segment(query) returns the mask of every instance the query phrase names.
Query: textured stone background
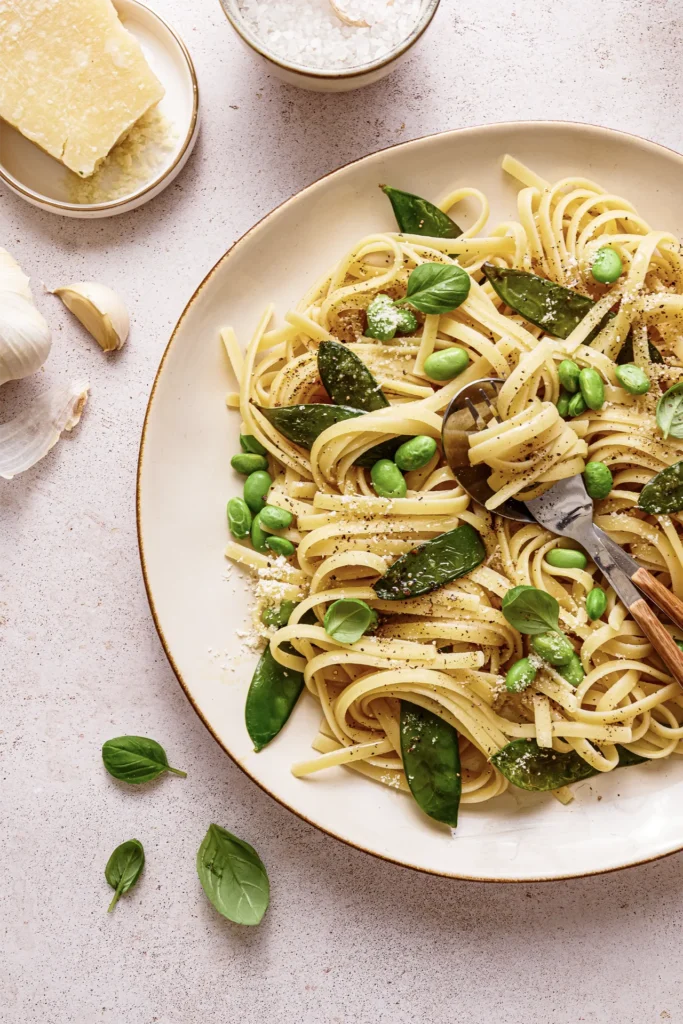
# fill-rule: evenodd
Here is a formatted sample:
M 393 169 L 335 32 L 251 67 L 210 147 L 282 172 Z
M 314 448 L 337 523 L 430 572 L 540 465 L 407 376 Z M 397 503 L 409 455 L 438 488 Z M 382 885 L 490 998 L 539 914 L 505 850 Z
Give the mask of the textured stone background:
M 203 128 L 194 157 L 176 183 L 144 209 L 110 221 L 76 222 L 40 213 L 3 190 L 0 194 L 0 238 L 33 277 L 51 286 L 82 278 L 107 281 L 125 295 L 135 318 L 130 343 L 120 355 L 107 360 L 50 295 L 38 298 L 55 329 L 54 353 L 38 379 L 2 388 L 0 418 L 49 381 L 89 376 L 93 394 L 81 427 L 33 471 L 10 483 L 0 480 L 0 633 L 3 877 L 0 886 L 0 1020 L 5 1024 L 217 1024 L 221 1022 L 321 1024 L 575 1024 L 644 1024 L 683 1019 L 679 960 L 683 887 L 681 856 L 608 876 L 540 885 L 496 886 L 429 878 L 353 851 L 309 827 L 266 796 L 229 761 L 201 725 L 175 681 L 153 629 L 141 581 L 135 533 L 134 488 L 138 440 L 152 377 L 172 327 L 196 284 L 232 241 L 272 207 L 323 173 L 382 146 L 443 129 L 508 119 L 553 118 L 605 123 L 683 150 L 683 23 L 677 0 L 582 0 L 551 6 L 536 0 L 461 5 L 445 0 L 421 50 L 393 77 L 364 91 L 332 97 L 300 92 L 264 75 L 235 41 L 216 0 L 153 0 L 185 37 L 197 65 L 202 93 Z M 273 888 L 272 906 L 260 929 L 239 929 L 215 914 L 200 890 L 193 865 L 196 848 L 212 819 L 254 842 L 269 867 Z M 169 778 L 141 791 L 127 790 L 105 775 L 98 760 L 102 739 L 125 732 L 154 735 L 189 774 L 187 781 Z M 104 913 L 110 894 L 101 872 L 111 848 L 133 834 L 144 840 L 149 859 L 144 878 L 111 918 Z

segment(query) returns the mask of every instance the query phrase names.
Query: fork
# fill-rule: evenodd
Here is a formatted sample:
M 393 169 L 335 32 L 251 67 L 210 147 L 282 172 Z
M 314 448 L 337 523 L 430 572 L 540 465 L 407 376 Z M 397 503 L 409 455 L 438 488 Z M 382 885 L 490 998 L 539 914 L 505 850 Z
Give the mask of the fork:
M 588 553 L 679 684 L 683 686 L 683 653 L 642 596 L 635 584 L 663 611 L 676 626 L 683 629 L 683 603 L 593 523 L 593 503 L 587 493 L 581 475 L 558 481 L 541 495 L 525 502 L 510 499 L 496 509 L 497 515 L 523 522 L 537 522 L 557 535 L 574 540 Z M 469 462 L 469 434 L 486 427 L 495 414 L 494 405 L 502 379 L 485 378 L 467 385 L 454 396 L 443 417 L 442 438 L 445 457 L 458 482 L 473 499 L 483 505 L 494 493 L 488 484 L 489 468 L 484 465 L 472 466 Z

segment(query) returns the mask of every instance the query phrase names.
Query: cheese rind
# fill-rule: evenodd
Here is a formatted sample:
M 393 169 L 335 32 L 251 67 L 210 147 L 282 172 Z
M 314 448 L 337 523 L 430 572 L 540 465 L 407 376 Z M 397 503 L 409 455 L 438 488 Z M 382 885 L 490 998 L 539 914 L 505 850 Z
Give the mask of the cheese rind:
M 0 0 L 0 115 L 25 136 L 79 175 L 88 177 L 116 143 L 142 115 L 163 97 L 165 90 L 148 65 L 137 40 L 122 26 L 110 0 Z

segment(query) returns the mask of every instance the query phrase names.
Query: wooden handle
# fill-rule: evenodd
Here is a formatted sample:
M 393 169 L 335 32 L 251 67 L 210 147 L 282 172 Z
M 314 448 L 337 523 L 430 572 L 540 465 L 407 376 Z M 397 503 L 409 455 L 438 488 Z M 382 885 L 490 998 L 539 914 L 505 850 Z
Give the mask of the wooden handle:
M 676 681 L 683 687 L 683 652 L 679 649 L 666 629 L 657 619 L 653 611 L 647 603 L 644 598 L 639 598 L 629 609 L 630 614 L 640 626 L 656 651 L 669 670 Z
M 649 572 L 641 566 L 632 578 L 632 581 L 663 610 L 675 625 L 683 630 L 683 602 L 667 589 Z

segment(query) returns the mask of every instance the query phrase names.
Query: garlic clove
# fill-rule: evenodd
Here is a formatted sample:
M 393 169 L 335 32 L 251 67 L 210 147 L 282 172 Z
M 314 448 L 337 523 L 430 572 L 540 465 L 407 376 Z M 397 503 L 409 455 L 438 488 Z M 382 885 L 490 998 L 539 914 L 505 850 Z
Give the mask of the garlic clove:
M 59 296 L 67 308 L 73 313 L 86 329 L 96 340 L 104 351 L 114 351 L 122 348 L 129 334 L 129 316 L 126 308 L 116 293 L 108 287 L 94 282 L 80 282 L 64 287 L 54 289 L 53 293 Z
M 24 378 L 36 372 L 47 359 L 51 346 L 51 332 L 45 320 L 29 298 L 20 292 L 0 291 L 0 385 L 12 380 Z
M 13 258 L 8 251 L 0 247 L 0 292 L 11 292 L 20 295 L 29 301 L 33 301 L 29 285 L 29 278 L 21 269 L 19 265 Z
M 53 390 L 38 397 L 22 412 L 6 424 L 0 424 L 0 477 L 8 480 L 30 468 L 46 455 L 59 439 L 63 431 L 71 431 L 78 423 L 87 400 L 89 385 L 87 381 L 79 380 L 64 389 Z

